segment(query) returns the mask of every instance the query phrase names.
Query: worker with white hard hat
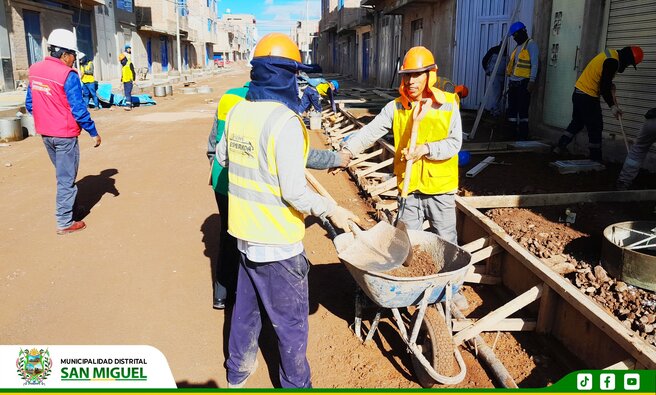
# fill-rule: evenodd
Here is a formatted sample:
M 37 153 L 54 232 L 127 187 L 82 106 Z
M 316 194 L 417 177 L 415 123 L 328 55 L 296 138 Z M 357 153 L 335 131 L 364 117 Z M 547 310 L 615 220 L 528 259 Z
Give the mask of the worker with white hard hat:
M 93 139 L 95 148 L 101 144 L 101 138 L 91 117 L 83 98 L 80 78 L 76 71 L 72 68 L 78 53 L 77 40 L 74 33 L 65 29 L 54 29 L 48 38 L 48 48 L 50 55 L 43 60 L 32 65 L 29 69 L 29 84 L 26 97 L 26 109 L 33 114 L 36 132 L 42 136 L 44 144 L 56 171 L 57 184 L 56 209 L 57 233 L 61 235 L 81 230 L 87 227 L 83 221 L 75 221 L 73 217 L 73 208 L 77 193 L 77 187 L 75 183 L 79 165 L 79 155 L 78 137 L 82 129 L 86 130 Z

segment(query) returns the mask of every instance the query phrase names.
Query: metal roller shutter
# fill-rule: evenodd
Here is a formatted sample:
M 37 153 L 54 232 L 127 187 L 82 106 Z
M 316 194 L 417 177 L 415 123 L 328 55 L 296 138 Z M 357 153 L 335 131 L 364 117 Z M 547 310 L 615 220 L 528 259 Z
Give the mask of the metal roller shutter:
M 609 12 L 605 48 L 619 49 L 631 45 L 640 45 L 644 52 L 644 61 L 638 67 L 637 71 L 630 67 L 621 74 L 618 73 L 614 81 L 617 88 L 617 99 L 624 112 L 623 125 L 628 136 L 636 136 L 644 121 L 644 115 L 647 110 L 656 106 L 656 0 L 610 0 Z M 613 118 L 603 99 L 602 106 L 604 110 L 604 132 L 621 135 L 619 122 Z

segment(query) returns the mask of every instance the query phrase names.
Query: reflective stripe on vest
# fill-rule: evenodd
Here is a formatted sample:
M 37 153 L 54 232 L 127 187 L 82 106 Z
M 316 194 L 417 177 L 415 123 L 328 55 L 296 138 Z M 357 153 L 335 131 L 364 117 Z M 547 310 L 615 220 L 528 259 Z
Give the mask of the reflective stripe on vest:
M 516 61 L 516 54 L 518 47 L 515 48 L 511 55 L 510 61 L 507 65 L 506 73 L 510 76 L 515 76 L 523 78 L 530 78 L 531 64 L 530 53 L 526 48 L 528 44 L 533 40 L 529 38 L 522 46 L 519 55 L 518 59 Z
M 606 49 L 605 51 L 598 54 L 590 61 L 576 82 L 575 87 L 581 91 L 593 97 L 600 97 L 600 86 L 603 64 L 608 57 L 619 61 L 619 56 L 617 50 L 611 49 Z
M 226 135 L 228 148 L 229 174 L 228 194 L 229 198 L 229 219 L 228 230 L 230 234 L 239 239 L 257 243 L 286 245 L 302 241 L 305 231 L 304 216 L 283 200 L 277 174 L 276 149 L 284 125 L 291 119 L 297 119 L 301 125 L 304 137 L 304 163 L 309 153 L 309 137 L 304 124 L 298 116 L 282 104 L 273 102 L 242 102 L 235 104 L 226 121 Z
M 436 161 L 430 160 L 424 157 L 413 164 L 410 180 L 409 193 L 416 192 L 427 194 L 438 194 L 452 192 L 458 188 L 458 155 L 449 159 Z M 457 107 L 455 94 L 445 92 L 447 101 L 438 108 L 431 109 L 420 123 L 417 138 L 417 145 L 438 141 L 447 138 L 454 109 Z M 405 173 L 406 162 L 401 160 L 401 151 L 409 146 L 412 127 L 412 109 L 408 110 L 404 109 L 399 98 L 397 98 L 393 122 L 393 127 L 395 150 L 394 172 L 397 177 L 399 191 L 402 190 Z
M 131 82 L 134 80 L 131 68 L 130 67 L 131 63 L 128 59 L 128 61 L 125 66 L 122 67 L 122 77 L 121 82 Z
M 81 67 L 82 75 L 81 79 L 82 83 L 91 83 L 95 82 L 95 79 L 92 72 L 93 66 L 92 61 L 90 61 L 83 65 Z

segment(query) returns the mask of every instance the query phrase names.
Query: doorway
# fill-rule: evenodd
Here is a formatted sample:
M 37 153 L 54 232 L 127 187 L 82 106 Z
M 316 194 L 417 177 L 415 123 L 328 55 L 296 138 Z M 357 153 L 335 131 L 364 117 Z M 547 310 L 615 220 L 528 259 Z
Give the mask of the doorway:
M 40 14 L 37 12 L 27 10 L 23 10 L 23 16 L 28 59 L 28 64 L 31 65 L 42 60 L 43 59 L 42 38 L 40 23 Z

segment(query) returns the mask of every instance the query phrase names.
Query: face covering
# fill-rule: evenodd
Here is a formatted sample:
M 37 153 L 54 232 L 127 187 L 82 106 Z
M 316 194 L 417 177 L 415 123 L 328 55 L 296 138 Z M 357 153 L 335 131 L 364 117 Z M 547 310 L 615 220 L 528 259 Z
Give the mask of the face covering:
M 435 87 L 437 80 L 437 66 L 435 68 L 429 71 L 427 83 L 424 89 L 424 95 L 421 97 L 426 97 L 426 93 L 430 97 L 431 97 L 434 103 L 442 104 L 446 101 L 446 97 L 444 92 Z M 401 96 L 401 103 L 405 109 L 411 109 L 412 105 L 411 104 L 412 100 L 407 92 L 407 88 L 405 84 L 405 80 L 403 77 L 401 80 L 401 84 L 399 88 L 399 92 Z
M 251 62 L 252 67 L 251 74 L 251 81 L 246 99 L 250 101 L 273 101 L 281 103 L 285 105 L 291 110 L 298 113 L 300 108 L 300 100 L 298 95 L 297 74 L 298 71 L 309 71 L 310 67 L 289 59 L 272 56 L 254 58 Z

